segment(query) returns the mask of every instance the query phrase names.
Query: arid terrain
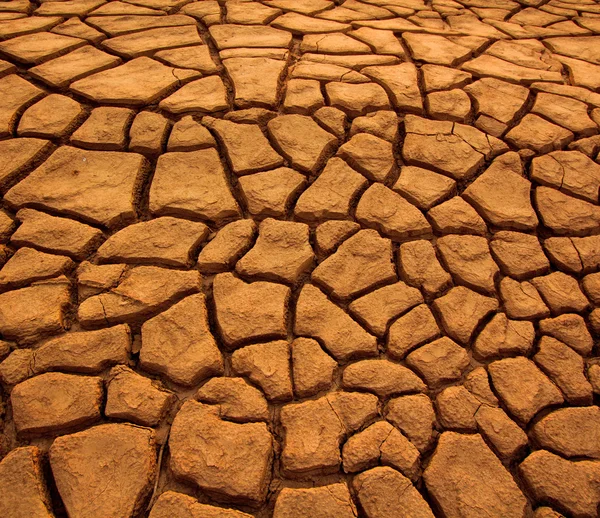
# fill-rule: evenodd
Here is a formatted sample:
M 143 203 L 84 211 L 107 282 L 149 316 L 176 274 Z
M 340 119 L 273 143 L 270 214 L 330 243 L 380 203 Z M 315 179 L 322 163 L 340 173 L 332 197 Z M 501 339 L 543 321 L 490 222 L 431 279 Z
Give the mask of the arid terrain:
M 600 502 L 600 0 L 0 0 L 0 518 L 596 518 Z

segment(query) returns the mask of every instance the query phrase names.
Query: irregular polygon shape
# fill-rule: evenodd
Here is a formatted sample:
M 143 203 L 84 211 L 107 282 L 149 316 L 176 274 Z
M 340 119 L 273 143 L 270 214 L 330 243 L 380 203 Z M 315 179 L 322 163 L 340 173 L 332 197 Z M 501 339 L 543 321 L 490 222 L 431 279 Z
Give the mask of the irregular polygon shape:
M 41 17 L 28 17 L 24 18 L 3 21 L 0 27 L 0 36 L 3 40 L 31 33 L 39 32 L 51 28 L 61 22 L 62 18 L 54 17 L 43 18 Z
M 305 338 L 296 338 L 292 343 L 291 347 L 292 355 L 292 369 L 295 395 L 302 397 L 309 397 L 323 390 L 330 388 L 333 382 L 333 377 L 337 362 L 324 351 L 316 340 Z
M 369 360 L 364 360 L 350 364 L 344 369 L 342 380 L 344 387 L 353 390 L 366 390 L 372 392 L 381 397 L 387 397 L 393 395 L 398 395 L 408 393 L 425 391 L 426 387 L 424 383 L 410 370 L 403 366 L 384 359 L 373 359 Z
M 353 120 L 349 135 L 352 136 L 359 133 L 368 133 L 394 144 L 398 138 L 399 133 L 398 129 L 399 121 L 397 114 L 390 110 L 382 110 L 366 114 L 365 116 L 359 117 Z
M 339 307 L 333 303 L 317 288 L 307 283 L 301 290 L 297 303 L 294 330 L 296 334 L 310 337 L 320 340 L 328 351 L 338 360 L 344 360 L 356 357 L 374 356 L 377 351 L 376 338 L 368 333 Z
M 396 169 L 396 161 L 393 152 L 393 147 L 391 143 L 367 133 L 358 133 L 339 148 L 338 155 L 345 160 L 354 168 L 371 180 L 379 182 L 385 182 Z
M 557 126 L 534 114 L 527 114 L 519 123 L 519 124 L 508 132 L 505 139 L 510 143 L 519 148 L 530 149 L 541 154 L 550 152 L 554 150 L 560 149 L 572 141 L 574 137 L 572 132 L 564 128 Z
M 482 406 L 482 402 L 478 399 L 462 385 L 454 386 L 444 388 L 441 392 L 437 394 L 435 401 L 439 422 L 443 429 L 450 430 L 473 432 L 477 431 L 477 426 L 475 418 L 476 411 Z
M 600 210 L 597 205 L 569 196 L 553 188 L 540 186 L 536 188 L 534 197 L 540 217 L 541 221 L 556 234 L 561 235 L 585 235 L 596 228 L 600 222 Z
M 210 74 L 218 72 L 219 70 L 210 53 L 210 48 L 206 45 L 197 45 L 189 47 L 184 47 L 166 50 L 162 50 L 154 54 L 155 57 L 166 62 L 174 67 L 194 69 L 204 74 Z
M 515 116 L 523 107 L 529 95 L 527 88 L 509 83 L 493 78 L 483 78 L 465 87 L 465 91 L 474 97 L 476 102 L 477 113 L 482 113 L 502 123 L 507 124 L 514 120 Z
M 426 236 L 431 235 L 431 227 L 421 212 L 401 196 L 383 185 L 375 182 L 363 193 L 356 210 L 356 219 L 366 226 L 378 228 L 383 234 L 395 239 L 402 239 L 407 237 Z
M 464 344 L 468 344 L 479 323 L 490 313 L 496 311 L 499 305 L 495 298 L 487 297 L 482 295 L 462 286 L 458 286 L 451 289 L 448 293 L 434 301 L 433 306 L 439 314 L 443 325 L 447 333 L 453 338 Z
M 273 342 L 249 345 L 235 351 L 231 358 L 232 369 L 236 374 L 246 376 L 254 383 L 260 386 L 269 401 L 284 401 L 293 399 L 292 384 L 290 372 L 290 353 L 288 341 L 281 340 Z
M 344 472 L 353 473 L 371 468 L 380 463 L 394 467 L 411 479 L 415 479 L 419 471 L 420 454 L 416 447 L 394 427 L 386 421 L 378 421 L 365 429 L 349 438 L 342 450 Z
M 451 278 L 448 272 L 443 269 L 436 255 L 435 249 L 429 241 L 423 240 L 417 240 L 401 244 L 398 253 L 398 259 L 400 271 L 404 274 L 408 282 L 412 285 L 424 290 L 427 294 L 434 295 L 442 291 L 452 283 Z
M 273 438 L 264 423 L 238 424 L 220 420 L 217 407 L 203 404 L 188 399 L 181 408 L 174 420 L 169 437 L 170 459 L 170 466 L 175 476 L 193 483 L 217 499 L 255 506 L 260 505 L 265 499 L 271 475 L 271 467 L 273 455 Z
M 35 14 L 46 16 L 50 15 L 73 16 L 83 16 L 103 3 L 103 0 L 67 0 L 65 1 L 52 1 L 46 2 L 37 9 L 36 10 Z
M 461 88 L 470 83 L 471 77 L 469 73 L 451 68 L 437 65 L 426 64 L 421 67 L 425 89 L 426 92 L 444 90 L 448 90 L 454 88 Z
M 64 88 L 70 83 L 91 74 L 100 72 L 118 65 L 122 61 L 117 57 L 103 52 L 90 45 L 87 45 L 65 55 L 46 62 L 29 69 L 29 73 L 34 77 L 56 88 Z
M 530 512 L 529 503 L 515 482 L 511 475 L 485 443 L 480 435 L 464 435 L 453 432 L 444 432 L 440 438 L 430 463 L 424 473 L 424 478 L 429 494 L 448 517 L 462 516 L 466 518 L 480 516 L 480 512 L 483 507 L 490 517 L 500 518 L 506 516 L 524 517 Z
M 600 188 L 600 166 L 582 153 L 577 151 L 556 151 L 544 156 L 534 158 L 531 165 L 531 179 L 543 185 L 554 187 L 564 192 L 578 196 L 593 203 L 598 202 L 598 192 Z
M 134 119 L 129 132 L 129 150 L 145 154 L 156 155 L 161 153 L 167 134 L 169 127 L 169 121 L 159 113 L 148 111 L 142 111 L 137 114 Z
M 539 329 L 541 334 L 551 336 L 568 345 L 577 352 L 582 355 L 590 355 L 593 345 L 593 340 L 586 326 L 585 320 L 582 316 L 574 314 L 564 314 L 554 318 L 541 320 L 539 323 Z M 585 287 L 585 278 L 584 280 L 584 289 Z
M 198 272 L 190 271 L 181 271 L 151 266 L 139 266 L 130 269 L 118 280 L 118 284 L 105 292 L 89 297 L 79 305 L 78 314 L 79 321 L 85 326 L 94 326 L 131 321 L 143 317 L 149 316 L 169 306 L 176 300 L 186 295 L 199 291 L 201 280 Z
M 22 223 L 13 234 L 11 238 L 11 243 L 17 246 L 31 246 L 52 253 L 66 254 L 80 260 L 87 256 L 97 245 L 102 239 L 103 235 L 101 231 L 89 226 L 70 219 L 52 216 L 30 209 L 22 209 L 17 212 L 17 219 Z
M 224 273 L 216 276 L 213 282 L 213 294 L 215 303 L 217 326 L 226 345 L 231 348 L 238 346 L 245 341 L 272 338 L 284 338 L 287 333 L 287 306 L 290 295 L 290 289 L 280 284 L 260 281 L 247 284 L 230 273 Z
M 509 277 L 504 277 L 500 283 L 500 295 L 505 307 L 506 313 L 509 318 L 520 319 L 526 319 L 543 318 L 550 315 L 550 311 L 541 298 L 535 287 L 529 281 L 519 282 Z
M 21 118 L 17 131 L 17 135 L 27 137 L 56 138 L 62 137 L 71 131 L 84 114 L 83 109 L 79 103 L 68 97 L 56 94 L 51 94 L 27 109 Z
M 203 122 L 207 127 L 214 130 L 222 143 L 227 157 L 234 172 L 239 176 L 277 167 L 283 165 L 284 160 L 272 147 L 257 124 L 238 124 L 227 120 L 215 119 L 211 117 L 204 117 Z
M 266 24 L 280 14 L 282 14 L 281 10 L 272 8 L 265 5 L 242 2 L 230 2 L 227 6 L 227 23 L 248 25 L 257 24 Z
M 126 132 L 133 118 L 134 114 L 133 110 L 125 108 L 109 107 L 101 107 L 93 109 L 88 119 L 71 135 L 70 141 L 73 145 L 89 149 L 111 151 L 120 151 L 125 149 L 126 145 Z
M 487 227 L 483 219 L 477 213 L 474 208 L 470 205 L 460 196 L 456 196 L 429 210 L 428 215 L 432 225 L 435 230 L 443 234 L 464 234 L 485 235 L 487 231 Z
M 234 104 L 240 108 L 248 108 L 254 106 L 273 108 L 277 101 L 279 85 L 282 75 L 286 66 L 286 62 L 282 60 L 263 57 L 236 57 L 223 60 L 223 64 L 233 84 L 234 92 Z
M 15 253 L 5 264 L 0 271 L 0 287 L 5 288 L 10 288 L 21 287 L 33 282 L 54 277 L 72 270 L 75 265 L 72 260 L 66 257 L 53 255 L 40 252 L 31 248 L 20 248 Z
M 381 238 L 375 230 L 362 230 L 342 243 L 336 252 L 324 261 L 313 271 L 311 278 L 331 292 L 333 296 L 343 299 L 352 298 L 379 285 L 396 281 L 396 274 L 392 259 L 392 244 L 390 240 Z
M 117 67 L 94 74 L 71 84 L 70 89 L 76 93 L 98 103 L 107 104 L 142 106 L 156 101 L 184 79 L 193 77 L 198 74 L 189 70 L 175 69 L 164 65 L 147 57 L 139 57 Z
M 335 251 L 340 244 L 355 233 L 360 230 L 360 225 L 354 221 L 342 220 L 329 220 L 318 225 L 315 232 L 316 248 L 318 254 L 326 256 Z
M 385 90 L 380 86 L 374 83 L 356 84 L 351 84 L 339 82 L 331 82 L 326 84 L 326 91 L 330 105 L 346 112 L 349 116 L 354 117 L 373 111 L 389 108 L 389 101 Z
M 210 147 L 216 147 L 215 140 L 207 129 L 199 123 L 195 121 L 191 115 L 187 115 L 173 125 L 169 138 L 167 146 L 167 151 L 193 151 Z
M 390 55 L 395 55 L 399 57 L 405 57 L 405 51 L 398 39 L 392 31 L 374 29 L 367 27 L 359 27 L 351 32 L 350 35 L 355 38 L 366 43 L 372 48 L 374 48 L 377 54 Z
M 454 66 L 472 53 L 470 48 L 457 44 L 440 35 L 430 34 L 415 34 L 406 32 L 402 36 L 408 47 L 414 59 L 434 64 Z
M 353 486 L 356 492 L 361 506 L 370 518 L 391 518 L 398 513 L 402 515 L 409 515 L 413 518 L 433 518 L 434 516 L 427 502 L 412 484 L 410 480 L 397 471 L 387 466 L 385 467 L 376 467 L 360 474 L 353 479 Z
M 59 56 L 86 44 L 85 40 L 68 36 L 60 35 L 48 32 L 40 32 L 35 34 L 30 34 L 16 37 L 0 43 L 0 51 L 20 63 L 29 64 L 38 64 L 49 59 Z
M 66 277 L 62 276 L 55 279 L 40 281 L 28 287 L 0 294 L 0 332 L 5 339 L 18 341 L 24 343 L 33 342 L 49 334 L 55 334 L 63 330 L 65 326 L 65 317 L 66 310 L 70 303 L 70 283 Z
M 279 494 L 275 503 L 273 518 L 326 518 L 332 516 L 340 518 L 352 518 L 356 516 L 356 509 L 345 483 L 336 483 L 331 485 L 302 489 L 284 488 Z
M 401 359 L 414 348 L 422 344 L 439 336 L 440 330 L 434 317 L 427 305 L 421 304 L 395 321 L 390 328 L 387 343 L 387 351 L 391 358 Z
M 540 367 L 561 390 L 570 404 L 577 405 L 588 405 L 592 403 L 593 389 L 584 374 L 584 362 L 582 357 L 565 344 L 551 337 L 543 336 L 539 342 L 539 349 L 533 358 Z
M 340 81 L 354 84 L 365 83 L 369 82 L 369 78 L 362 74 L 347 67 L 329 64 L 324 64 L 301 60 L 292 68 L 290 78 L 300 78 L 327 81 Z
M 231 48 L 246 47 L 258 48 L 263 47 L 288 48 L 293 37 L 287 31 L 279 30 L 272 27 L 264 26 L 252 26 L 227 24 L 221 25 L 212 25 L 209 29 L 210 34 L 215 41 L 216 46 L 220 50 Z
M 31 84 L 16 74 L 11 74 L 0 79 L 0 95 L 3 100 L 0 110 L 0 136 L 3 137 L 11 136 L 19 113 L 26 106 L 43 96 L 44 92 L 39 88 Z
M 200 253 L 198 259 L 198 267 L 201 272 L 217 272 L 224 271 L 232 267 L 235 262 L 252 246 L 253 239 L 256 233 L 256 225 L 253 220 L 243 219 L 228 224 L 223 227 L 209 243 L 207 243 Z
M 216 150 L 211 148 L 190 152 L 174 152 L 161 155 L 158 161 L 150 190 L 150 211 L 157 215 L 196 216 L 211 221 L 217 221 L 239 215 L 240 210 L 236 201 L 232 194 L 222 165 Z
M 101 418 L 100 408 L 104 394 L 103 384 L 101 379 L 97 377 L 88 377 L 58 373 L 45 373 L 22 382 L 15 386 L 11 393 L 11 402 L 16 430 L 19 434 L 43 433 L 47 432 L 54 433 L 91 424 Z
M 345 32 L 351 28 L 350 25 L 333 21 L 314 18 L 297 13 L 289 12 L 273 20 L 271 24 L 275 27 L 287 30 L 295 34 L 311 34 L 335 32 Z
M 473 348 L 474 353 L 479 357 L 486 359 L 495 358 L 500 358 L 504 356 L 519 354 L 526 355 L 532 350 L 535 336 L 535 332 L 532 322 L 509 320 L 504 313 L 497 313 L 476 338 Z
M 34 164 L 51 149 L 51 143 L 45 140 L 30 138 L 11 138 L 6 140 L 0 141 L 0 186 L 4 188 L 10 185 L 16 180 L 33 164 Z
M 115 364 L 126 364 L 129 359 L 129 353 L 131 349 L 131 339 L 129 327 L 125 324 L 93 331 L 75 332 L 66 333 L 45 342 L 35 350 L 33 368 L 34 373 L 42 373 L 48 371 L 61 371 L 96 374 Z
M 84 39 L 93 44 L 97 44 L 106 39 L 106 35 L 84 23 L 78 18 L 74 17 L 69 19 L 63 23 L 53 28 L 50 32 Z
M 207 311 L 203 293 L 189 296 L 159 315 L 145 322 L 142 326 L 142 346 L 140 352 L 140 365 L 149 371 L 163 374 L 171 380 L 182 385 L 192 386 L 209 377 L 223 374 L 223 360 L 209 327 Z
M 550 264 L 544 253 L 539 241 L 537 237 L 532 235 L 508 231 L 502 231 L 494 234 L 490 243 L 490 247 L 493 257 L 504 273 L 516 279 L 521 280 L 545 273 L 549 270 Z
M 49 454 L 52 473 L 59 493 L 69 515 L 74 517 L 115 518 L 132 515 L 140 509 L 149 493 L 156 474 L 156 451 L 155 434 L 153 430 L 128 424 L 103 424 L 75 434 L 58 437 L 51 446 Z
M 263 278 L 277 282 L 295 283 L 306 270 L 312 265 L 314 256 L 309 241 L 309 228 L 306 224 L 294 222 L 286 222 L 268 218 L 260 224 L 258 238 L 253 248 L 237 262 L 236 271 L 241 274 L 252 277 Z
M 290 79 L 287 84 L 285 99 L 283 104 L 284 110 L 288 113 L 295 113 L 307 115 L 324 106 L 325 102 L 321 90 L 320 84 L 317 80 L 303 79 Z
M 394 107 L 399 110 L 406 111 L 413 113 L 421 113 L 423 109 L 423 105 L 421 95 L 418 84 L 417 70 L 414 64 L 410 63 L 401 63 L 403 64 L 388 66 L 372 66 L 361 69 L 361 73 L 366 75 L 386 89 Z
M 562 272 L 553 272 L 551 274 L 533 279 L 532 282 L 539 292 L 546 303 L 555 314 L 570 312 L 582 312 L 589 307 L 589 303 L 580 288 L 577 279 Z
M 519 466 L 519 472 L 536 500 L 541 501 L 550 501 L 566 512 L 574 516 L 591 517 L 597 514 L 597 507 L 600 502 L 600 492 L 597 481 L 600 477 L 600 462 L 585 460 L 573 462 L 544 450 L 538 450 L 529 455 Z
M 282 115 L 268 121 L 268 131 L 276 146 L 283 156 L 302 171 L 314 173 L 333 150 L 337 143 L 337 139 L 331 134 L 323 129 L 310 117 L 294 114 Z
M 537 226 L 538 220 L 530 200 L 531 183 L 521 176 L 521 162 L 516 153 L 507 153 L 496 159 L 489 168 L 470 185 L 464 192 L 465 199 L 472 204 L 489 223 L 500 228 L 519 230 L 532 230 Z
M 589 117 L 587 104 L 571 98 L 543 92 L 537 94 L 536 100 L 531 110 L 533 113 L 541 115 L 555 123 L 573 132 L 579 136 L 590 136 L 598 133 L 598 125 Z
M 156 28 L 115 37 L 103 41 L 102 46 L 121 56 L 129 58 L 133 58 L 151 54 L 158 50 L 166 49 L 174 47 L 193 45 L 203 43 L 195 26 L 182 26 L 175 30 L 171 28 Z
M 45 478 L 43 474 L 42 453 L 35 445 L 16 448 L 7 454 L 0 463 L 0 475 L 4 489 L 0 497 L 0 513 L 4 516 L 13 516 L 17 518 L 50 518 L 54 516 L 51 510 L 50 495 L 45 483 Z
M 457 135 L 449 133 L 438 133 L 426 135 L 408 132 L 403 143 L 402 153 L 408 164 L 430 168 L 440 171 L 457 180 L 467 179 L 474 175 L 478 169 L 484 162 L 484 156 L 463 139 Z
M 163 27 L 176 27 L 188 25 L 195 25 L 196 21 L 193 17 L 182 15 L 156 16 L 145 16 L 149 13 L 124 13 L 118 16 L 116 13 L 113 15 L 99 16 L 92 16 L 85 18 L 87 23 L 112 36 L 117 36 L 142 30 Z M 151 14 L 165 14 L 160 12 L 155 12 Z
M 377 412 L 377 399 L 375 395 L 344 392 L 335 392 L 319 398 L 301 403 L 286 404 L 282 409 L 280 419 L 285 434 L 281 460 L 284 473 L 294 475 L 301 475 L 307 473 L 336 473 L 341 463 L 340 452 L 340 445 L 343 438 L 359 428 L 369 419 L 373 418 Z M 351 412 L 351 418 L 346 412 Z
M 220 77 L 216 76 L 211 76 L 191 82 L 185 85 L 174 93 L 160 102 L 159 107 L 173 114 L 179 114 L 189 112 L 215 112 L 225 110 L 229 107 L 227 100 L 227 95 L 225 87 Z
M 343 54 L 366 53 L 371 53 L 370 47 L 343 33 L 333 33 L 325 35 L 306 35 L 302 38 L 301 49 L 302 53 L 313 52 L 329 54 Z
M 394 319 L 411 308 L 423 302 L 423 298 L 418 289 L 407 286 L 404 282 L 399 282 L 378 289 L 361 297 L 350 304 L 349 308 L 352 314 L 365 325 L 372 332 L 381 338 L 385 334 L 388 324 Z
M 447 337 L 443 337 L 428 344 L 422 346 L 412 352 L 407 356 L 406 361 L 409 366 L 415 370 L 426 380 L 427 384 L 430 388 L 438 388 L 446 383 L 458 380 L 462 375 L 468 366 L 470 361 L 467 352 L 460 346 Z
M 137 193 L 139 177 L 145 165 L 145 159 L 139 154 L 83 150 L 66 146 L 62 146 L 45 162 L 6 194 L 5 199 L 13 206 L 19 208 L 30 205 L 45 207 L 69 215 L 75 215 L 96 224 L 111 227 L 120 226 L 131 221 L 134 216 L 133 200 Z
M 401 430 L 418 449 L 422 452 L 426 451 L 433 440 L 433 436 L 435 421 L 435 412 L 430 398 L 424 394 L 416 394 L 398 397 L 391 399 L 388 404 L 385 413 L 385 418 Z
M 428 112 L 430 116 L 436 119 L 446 120 L 458 122 L 465 122 L 469 115 L 471 110 L 471 102 L 469 96 L 463 91 L 458 89 L 442 92 L 433 92 L 427 95 L 426 103 Z
M 484 237 L 474 236 L 447 235 L 437 239 L 437 245 L 445 263 L 457 282 L 464 284 L 473 289 L 479 289 L 489 293 L 495 293 L 494 280 L 498 273 L 498 268 L 491 256 L 488 243 Z
M 502 461 L 513 461 L 528 445 L 528 435 L 500 408 L 495 408 L 485 405 L 481 405 L 475 414 L 475 418 L 479 431 L 498 453 Z
M 153 381 L 138 374 L 125 366 L 113 367 L 109 374 L 110 378 L 108 386 L 105 413 L 107 417 L 126 420 L 146 426 L 156 426 L 167 412 L 169 404 L 173 402 L 174 396 L 170 393 L 160 389 Z
M 423 210 L 428 210 L 445 198 L 456 192 L 456 182 L 445 176 L 423 168 L 412 166 L 402 167 L 400 176 L 392 189 L 401 194 L 418 207 Z
M 539 70 L 525 66 L 517 65 L 488 54 L 483 54 L 462 65 L 462 69 L 474 74 L 476 76 L 487 76 L 513 82 L 527 84 L 537 81 L 544 81 L 562 83 L 562 76 L 560 71 L 544 70 Z
M 156 263 L 174 266 L 190 266 L 192 261 L 192 253 L 207 236 L 209 231 L 205 224 L 169 217 L 163 217 L 152 220 L 131 225 L 113 235 L 104 243 L 100 247 L 97 252 L 99 260 L 109 262 Z
M 239 182 L 250 213 L 255 216 L 266 216 L 281 217 L 285 216 L 294 198 L 306 186 L 306 178 L 301 174 L 289 168 L 282 167 L 273 170 L 240 177 Z
M 213 506 L 199 503 L 196 498 L 172 491 L 166 491 L 158 497 L 150 512 L 149 518 L 251 518 L 251 515 L 236 510 Z
M 522 424 L 526 424 L 542 409 L 552 405 L 562 404 L 564 400 L 560 391 L 539 369 L 532 361 L 522 356 L 504 359 L 491 363 L 488 368 L 495 391 L 510 413 L 516 417 Z
M 239 422 L 254 421 L 268 421 L 270 417 L 268 404 L 262 392 L 250 384 L 242 378 L 224 377 L 213 377 L 200 388 L 196 394 L 196 398 L 202 402 L 219 405 L 220 415 L 230 420 Z

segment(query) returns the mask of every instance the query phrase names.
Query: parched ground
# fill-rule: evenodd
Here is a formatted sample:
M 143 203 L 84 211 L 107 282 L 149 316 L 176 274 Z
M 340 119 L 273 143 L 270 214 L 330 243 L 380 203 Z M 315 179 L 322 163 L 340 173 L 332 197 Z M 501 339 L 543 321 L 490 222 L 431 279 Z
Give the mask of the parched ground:
M 65 0 L 0 0 L 0 338 L 0 518 L 520 518 L 597 518 L 600 499 L 600 203 L 600 0 Z

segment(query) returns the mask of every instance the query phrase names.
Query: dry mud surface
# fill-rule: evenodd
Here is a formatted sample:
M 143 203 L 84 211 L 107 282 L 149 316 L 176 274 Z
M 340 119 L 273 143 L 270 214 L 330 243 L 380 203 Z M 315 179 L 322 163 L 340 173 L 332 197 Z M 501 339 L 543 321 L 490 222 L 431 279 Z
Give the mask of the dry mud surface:
M 600 270 L 600 2 L 596 0 L 65 0 L 0 0 L 0 517 L 5 518 L 402 518 L 594 518 L 600 502 Z

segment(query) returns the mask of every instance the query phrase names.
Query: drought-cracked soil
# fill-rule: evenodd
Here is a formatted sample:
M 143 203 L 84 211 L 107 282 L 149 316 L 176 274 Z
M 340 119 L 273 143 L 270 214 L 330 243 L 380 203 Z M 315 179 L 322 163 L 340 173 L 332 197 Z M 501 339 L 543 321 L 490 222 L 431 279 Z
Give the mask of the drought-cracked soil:
M 519 518 L 596 518 L 600 501 L 600 129 L 600 1 L 596 0 L 0 0 L 0 518 Z

